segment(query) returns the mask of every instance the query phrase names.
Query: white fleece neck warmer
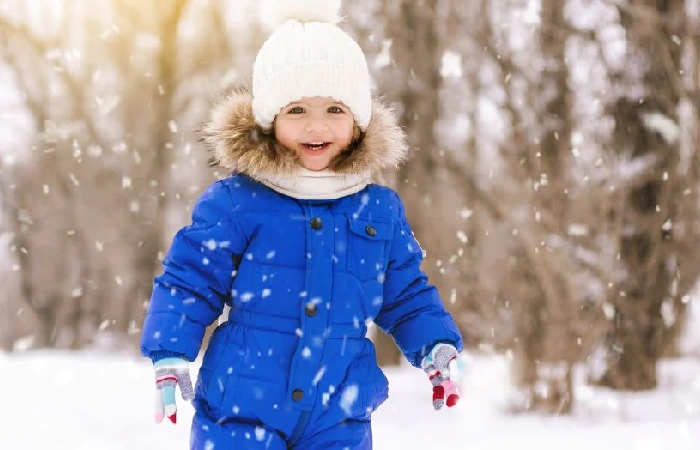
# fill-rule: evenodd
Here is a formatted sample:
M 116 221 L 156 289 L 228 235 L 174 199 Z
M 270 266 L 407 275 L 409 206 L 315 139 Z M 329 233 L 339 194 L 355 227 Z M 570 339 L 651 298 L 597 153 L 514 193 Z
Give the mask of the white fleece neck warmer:
M 329 170 L 313 171 L 301 167 L 296 174 L 278 178 L 264 177 L 258 177 L 259 181 L 279 193 L 298 199 L 336 199 L 356 193 L 361 190 L 369 184 L 369 176 L 356 174 L 346 175 L 338 174 Z

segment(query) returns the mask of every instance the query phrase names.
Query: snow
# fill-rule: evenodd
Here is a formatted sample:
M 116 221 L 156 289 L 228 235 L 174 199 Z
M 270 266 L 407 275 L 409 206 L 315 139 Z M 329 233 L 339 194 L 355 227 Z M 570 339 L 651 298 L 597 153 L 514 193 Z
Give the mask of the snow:
M 670 145 L 672 145 L 680 139 L 681 131 L 679 125 L 671 118 L 664 114 L 659 112 L 649 113 L 643 115 L 643 121 L 646 127 L 661 134 L 664 140 Z
M 429 383 L 422 372 L 409 366 L 386 370 L 391 386 L 391 397 L 375 414 L 373 424 L 375 447 L 380 450 L 454 448 L 475 450 L 524 448 L 582 450 L 653 450 L 657 449 L 696 450 L 700 441 L 700 357 L 663 362 L 660 366 L 660 388 L 653 392 L 624 394 L 579 386 L 577 408 L 573 417 L 547 417 L 534 414 L 514 416 L 503 412 L 509 398 L 507 361 L 502 356 L 469 356 L 466 361 L 461 401 L 455 409 L 432 410 Z M 44 448 L 74 450 L 116 450 L 187 449 L 191 406 L 178 398 L 180 409 L 177 426 L 166 422 L 156 426 L 153 418 L 154 394 L 150 361 L 131 356 L 86 352 L 81 353 L 32 351 L 0 355 L 0 371 L 4 383 L 2 431 L 0 435 L 0 449 L 39 450 Z

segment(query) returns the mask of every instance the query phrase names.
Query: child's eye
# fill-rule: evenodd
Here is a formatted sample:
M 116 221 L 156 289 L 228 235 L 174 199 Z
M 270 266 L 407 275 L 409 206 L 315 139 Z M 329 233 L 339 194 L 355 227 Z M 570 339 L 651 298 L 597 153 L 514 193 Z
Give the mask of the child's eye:
M 341 107 L 337 106 L 332 106 L 328 108 L 328 112 L 332 114 L 340 114 L 344 113 L 343 109 Z
M 299 106 L 297 106 L 290 108 L 288 111 L 289 114 L 301 114 L 305 111 L 304 110 L 303 108 Z

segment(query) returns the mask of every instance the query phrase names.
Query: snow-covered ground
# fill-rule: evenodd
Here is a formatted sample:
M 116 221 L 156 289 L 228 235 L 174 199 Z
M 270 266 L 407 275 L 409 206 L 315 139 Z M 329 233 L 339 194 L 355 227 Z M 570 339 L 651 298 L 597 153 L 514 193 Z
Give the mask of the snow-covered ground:
M 432 410 L 429 385 L 421 371 L 407 367 L 388 370 L 392 395 L 374 416 L 375 449 L 454 449 L 487 450 L 534 448 L 538 450 L 605 450 L 695 450 L 700 449 L 700 357 L 662 363 L 660 370 L 661 387 L 657 391 L 640 394 L 622 394 L 579 386 L 579 401 L 575 416 L 570 418 L 547 417 L 534 415 L 510 416 L 500 411 L 508 396 L 508 372 L 506 362 L 502 357 L 469 356 L 467 362 L 462 401 L 455 409 L 436 412 Z M 92 352 L 74 353 L 32 351 L 0 355 L 0 378 L 2 382 L 0 434 L 0 450 L 152 450 L 156 449 L 183 450 L 188 449 L 188 432 L 192 409 L 181 400 L 178 425 L 165 422 L 157 426 L 153 421 L 154 395 L 150 362 L 127 356 L 113 356 Z

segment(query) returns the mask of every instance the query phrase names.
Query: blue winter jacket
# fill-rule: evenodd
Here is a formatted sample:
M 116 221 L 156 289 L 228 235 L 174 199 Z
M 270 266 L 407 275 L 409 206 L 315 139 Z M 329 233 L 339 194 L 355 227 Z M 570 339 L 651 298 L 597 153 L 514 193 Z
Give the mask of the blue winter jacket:
M 195 405 L 214 418 L 237 417 L 244 413 L 276 429 L 290 429 L 294 411 L 325 407 L 342 422 L 343 417 L 368 417 L 388 396 L 388 381 L 377 364 L 374 346 L 366 336 L 368 325 L 373 322 L 391 335 L 409 362 L 417 367 L 436 342 L 448 342 L 462 350 L 461 334 L 420 267 L 423 253 L 410 228 L 400 199 L 393 190 L 372 183 L 358 193 L 333 200 L 299 200 L 280 194 L 248 175 L 237 173 L 209 186 L 193 208 L 192 224 L 178 231 L 164 260 L 164 272 L 156 279 L 142 334 L 142 353 L 155 359 L 174 354 L 196 359 L 207 327 L 221 315 L 225 304 L 231 307 L 227 321 L 217 327 L 210 340 L 197 381 Z M 366 143 L 376 146 L 377 138 L 371 134 Z M 351 401 L 332 401 L 340 395 Z M 230 141 L 224 151 L 232 152 Z

